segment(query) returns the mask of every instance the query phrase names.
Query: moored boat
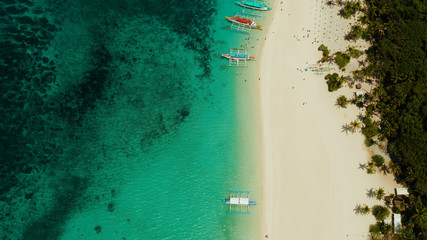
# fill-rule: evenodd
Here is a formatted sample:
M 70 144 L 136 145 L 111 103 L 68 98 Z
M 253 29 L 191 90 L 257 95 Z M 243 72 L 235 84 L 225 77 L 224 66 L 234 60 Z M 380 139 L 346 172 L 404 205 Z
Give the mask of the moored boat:
M 250 1 L 242 0 L 237 2 L 235 2 L 239 5 L 243 7 L 254 9 L 258 10 L 263 11 L 271 10 L 271 8 L 266 6 L 265 4 L 257 1 Z
M 237 60 L 252 60 L 256 59 L 252 56 L 250 56 L 246 53 L 232 53 L 234 52 L 227 54 L 222 54 L 222 56 L 228 59 Z
M 249 27 L 251 28 L 255 28 L 261 30 L 261 25 L 256 24 L 255 22 L 248 19 L 243 18 L 235 16 L 233 17 L 229 17 L 225 16 L 226 19 L 232 22 L 240 25 Z

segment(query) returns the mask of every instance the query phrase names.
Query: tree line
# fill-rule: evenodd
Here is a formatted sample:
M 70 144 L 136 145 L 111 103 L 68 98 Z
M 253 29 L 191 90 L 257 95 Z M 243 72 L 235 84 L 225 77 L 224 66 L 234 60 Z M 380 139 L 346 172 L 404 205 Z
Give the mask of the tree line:
M 363 39 L 371 43 L 366 53 L 366 60 L 362 63 L 362 67 L 352 73 L 352 79 L 360 79 L 364 81 L 373 83 L 376 87 L 370 94 L 370 101 L 366 104 L 361 104 L 356 98 L 353 103 L 366 110 L 361 120 L 363 124 L 361 130 L 365 137 L 367 146 L 374 144 L 378 141 L 387 141 L 387 150 L 392 161 L 391 167 L 397 182 L 409 187 L 410 196 L 406 200 L 406 205 L 402 212 L 402 218 L 403 228 L 399 238 L 406 239 L 427 239 L 427 106 L 426 102 L 427 88 L 427 54 L 426 50 L 427 36 L 427 23 L 426 18 L 427 2 L 422 0 L 366 0 L 362 1 L 327 1 L 328 5 L 341 5 L 339 13 L 343 18 L 349 18 L 357 16 L 357 20 L 345 37 L 349 42 Z M 342 70 L 350 62 L 350 58 L 357 58 L 362 54 L 359 50 L 350 48 L 345 52 L 338 52 L 331 55 L 327 47 L 322 44 L 318 49 L 324 53 L 321 62 L 334 61 Z M 326 76 L 329 92 L 340 88 L 346 77 L 334 73 Z M 345 107 L 349 101 L 344 96 L 340 96 L 337 100 L 338 105 Z M 373 115 L 378 116 L 380 120 L 373 121 Z

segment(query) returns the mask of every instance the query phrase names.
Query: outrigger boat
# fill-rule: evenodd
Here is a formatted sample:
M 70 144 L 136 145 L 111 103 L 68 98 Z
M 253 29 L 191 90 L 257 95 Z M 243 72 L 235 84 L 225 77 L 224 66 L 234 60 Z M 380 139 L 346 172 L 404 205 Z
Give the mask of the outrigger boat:
M 255 58 L 254 56 L 250 56 L 246 53 L 231 53 L 227 54 L 222 54 L 222 56 L 228 59 L 233 60 L 254 60 Z
M 245 214 L 249 214 L 249 207 L 257 205 L 256 201 L 249 200 L 249 191 L 229 191 L 229 197 L 223 200 L 223 203 L 229 205 L 229 213 Z
M 261 25 L 256 24 L 254 21 L 247 19 L 236 16 L 232 17 L 229 17 L 225 16 L 225 18 L 233 23 L 237 23 L 236 24 L 252 28 L 255 28 L 261 30 Z
M 255 58 L 255 57 L 249 55 L 247 49 L 230 48 L 230 50 L 228 54 L 221 54 L 221 55 L 229 60 L 229 66 L 247 67 L 247 61 L 256 59 Z
M 266 6 L 263 2 L 264 1 L 250 1 L 243 0 L 241 1 L 236 2 L 236 3 L 241 6 L 244 7 L 257 10 L 264 11 L 271 10 L 271 8 Z

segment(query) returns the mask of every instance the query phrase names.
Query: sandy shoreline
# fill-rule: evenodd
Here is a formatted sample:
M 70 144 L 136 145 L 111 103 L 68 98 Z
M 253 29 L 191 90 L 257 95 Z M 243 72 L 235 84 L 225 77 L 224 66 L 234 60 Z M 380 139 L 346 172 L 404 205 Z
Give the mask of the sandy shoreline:
M 353 210 L 357 204 L 365 203 L 370 206 L 383 203 L 366 195 L 368 189 L 382 187 L 390 194 L 396 185 L 391 175 L 374 174 L 370 176 L 358 166 L 367 162 L 371 156 L 369 150 L 363 145 L 363 137 L 360 133 L 347 135 L 340 130 L 342 125 L 355 119 L 360 112 L 358 108 L 352 105 L 345 109 L 338 109 L 334 104 L 338 95 L 345 95 L 350 97 L 354 89 L 344 88 L 336 92 L 329 93 L 323 76 L 303 71 L 306 67 L 320 59 L 321 54 L 317 49 L 320 44 L 333 37 L 327 44 L 333 50 L 347 43 L 342 40 L 335 41 L 330 26 L 324 29 L 320 23 L 322 18 L 334 25 L 338 16 L 333 16 L 334 10 L 328 9 L 325 3 L 313 0 L 289 1 L 278 0 L 271 16 L 273 20 L 267 29 L 266 38 L 258 63 L 260 91 L 263 157 L 263 200 L 262 209 L 263 213 L 260 239 L 264 239 L 267 233 L 270 239 L 366 239 L 369 225 L 375 222 L 374 217 L 357 215 Z M 342 26 L 349 25 L 343 21 Z

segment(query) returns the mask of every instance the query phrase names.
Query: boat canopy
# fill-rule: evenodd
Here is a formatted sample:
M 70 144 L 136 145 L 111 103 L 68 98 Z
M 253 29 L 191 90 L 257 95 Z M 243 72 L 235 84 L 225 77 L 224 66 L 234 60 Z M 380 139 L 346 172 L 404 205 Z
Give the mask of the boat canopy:
M 231 199 L 230 197 L 230 204 L 239 205 L 249 205 L 249 198 L 242 198 L 238 197 L 236 198 L 232 197 Z
M 242 4 L 244 4 L 252 7 L 263 8 L 265 7 L 265 4 L 258 3 L 254 1 L 244 1 L 246 0 L 242 1 Z
M 246 58 L 248 57 L 248 54 L 244 53 L 232 53 L 234 52 L 230 53 L 230 57 L 233 57 Z

